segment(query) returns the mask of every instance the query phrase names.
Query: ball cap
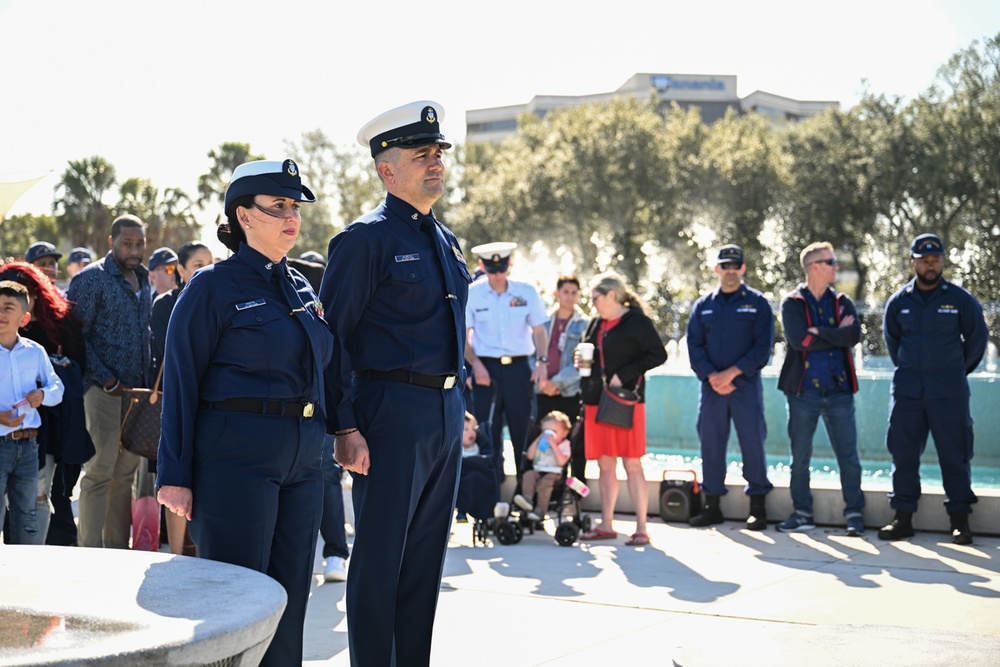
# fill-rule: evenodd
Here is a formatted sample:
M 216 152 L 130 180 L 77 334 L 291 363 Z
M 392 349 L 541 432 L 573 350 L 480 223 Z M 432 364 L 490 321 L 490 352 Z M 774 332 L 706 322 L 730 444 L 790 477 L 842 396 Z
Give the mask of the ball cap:
M 53 244 L 46 242 L 36 242 L 29 247 L 25 254 L 25 262 L 32 263 L 43 257 L 50 256 L 54 256 L 57 260 L 63 256 L 58 252 Z
M 718 252 L 716 260 L 716 265 L 729 262 L 737 262 L 741 264 L 744 263 L 744 255 L 743 250 L 740 246 L 732 244 L 721 246 Z
M 498 273 L 507 271 L 509 264 L 511 252 L 517 247 L 517 243 L 509 242 L 494 242 L 476 246 L 472 248 L 472 252 L 480 258 L 487 273 Z
M 178 256 L 170 247 L 162 247 L 157 249 L 151 254 L 148 265 L 148 269 L 151 271 L 161 265 L 178 261 Z
M 410 148 L 433 144 L 437 144 L 444 150 L 451 148 L 452 144 L 447 142 L 440 130 L 440 123 L 444 117 L 444 111 L 440 104 L 427 100 L 420 100 L 404 105 L 385 112 L 366 123 L 358 133 L 357 139 L 360 144 L 369 148 L 373 158 L 384 150 L 395 146 Z
M 89 249 L 81 247 L 74 248 L 69 254 L 67 261 L 69 263 L 89 263 L 93 261 L 93 255 Z
M 293 160 L 287 159 L 283 161 L 253 161 L 239 165 L 234 171 L 225 196 L 225 214 L 229 218 L 235 205 L 235 200 L 247 195 L 266 195 L 291 198 L 298 201 L 315 202 L 315 196 L 301 181 L 299 169 Z
M 944 249 L 943 243 L 937 235 L 930 233 L 917 236 L 913 241 L 911 247 L 911 257 L 916 258 L 932 255 L 944 255 Z

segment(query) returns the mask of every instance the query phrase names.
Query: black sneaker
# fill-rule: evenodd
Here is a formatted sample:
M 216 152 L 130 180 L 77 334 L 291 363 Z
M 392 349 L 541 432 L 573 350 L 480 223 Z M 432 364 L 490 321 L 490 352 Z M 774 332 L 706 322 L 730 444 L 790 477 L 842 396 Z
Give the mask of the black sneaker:
M 878 533 L 879 539 L 886 540 L 897 540 L 912 537 L 916 534 L 912 525 L 912 513 L 897 511 L 895 517 L 891 523 L 881 528 Z

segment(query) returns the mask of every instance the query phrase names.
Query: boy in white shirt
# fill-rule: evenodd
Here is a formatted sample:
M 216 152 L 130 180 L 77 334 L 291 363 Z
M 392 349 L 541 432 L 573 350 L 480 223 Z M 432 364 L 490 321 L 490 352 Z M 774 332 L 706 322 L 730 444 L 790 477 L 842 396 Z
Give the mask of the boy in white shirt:
M 39 461 L 37 435 L 41 420 L 37 408 L 41 405 L 52 406 L 62 402 L 63 387 L 43 346 L 18 335 L 18 329 L 29 324 L 31 310 L 27 288 L 15 281 L 0 281 L 0 498 L 7 493 L 10 510 L 10 544 L 43 544 L 45 536 L 38 533 L 36 507 Z M 6 509 L 0 500 L 0 526 Z

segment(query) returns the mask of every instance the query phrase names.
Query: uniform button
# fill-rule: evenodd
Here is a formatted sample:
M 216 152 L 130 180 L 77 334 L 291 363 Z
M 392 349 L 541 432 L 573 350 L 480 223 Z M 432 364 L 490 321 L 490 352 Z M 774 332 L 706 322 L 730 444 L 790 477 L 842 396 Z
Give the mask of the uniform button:
M 412 278 L 416 277 L 415 276 L 415 273 L 412 273 L 412 271 L 409 277 Z
M 262 320 L 262 318 L 258 316 L 257 318 L 256 316 L 256 322 L 260 323 Z

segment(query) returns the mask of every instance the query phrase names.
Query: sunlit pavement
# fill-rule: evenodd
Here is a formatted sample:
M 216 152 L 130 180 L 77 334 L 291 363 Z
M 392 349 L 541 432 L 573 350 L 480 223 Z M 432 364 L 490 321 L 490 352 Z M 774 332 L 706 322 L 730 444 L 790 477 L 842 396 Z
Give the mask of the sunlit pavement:
M 651 664 L 687 666 L 826 665 L 1000 665 L 1000 538 L 976 537 L 974 546 L 955 546 L 944 533 L 920 532 L 911 540 L 892 543 L 879 540 L 872 528 L 861 538 L 847 537 L 842 528 L 821 528 L 805 533 L 750 532 L 734 521 L 704 530 L 650 519 L 651 546 L 634 549 L 623 544 L 634 528 L 634 516 L 622 515 L 615 525 L 620 539 L 560 547 L 549 534 L 526 535 L 520 544 L 473 546 L 471 524 L 453 525 L 436 622 L 432 665 L 520 666 L 525 665 L 611 665 L 638 658 Z M 343 583 L 322 583 L 322 555 L 318 548 L 313 589 L 306 621 L 305 665 L 349 665 Z

